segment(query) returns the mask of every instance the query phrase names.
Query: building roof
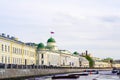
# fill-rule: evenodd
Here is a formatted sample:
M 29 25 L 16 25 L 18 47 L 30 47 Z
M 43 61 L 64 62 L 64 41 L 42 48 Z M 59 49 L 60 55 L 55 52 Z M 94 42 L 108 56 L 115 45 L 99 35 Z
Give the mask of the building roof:
M 10 37 L 9 35 L 5 36 L 5 34 L 3 35 L 4 34 L 0 35 L 0 39 L 4 39 L 5 40 L 14 42 L 18 44 L 24 45 L 29 47 L 36 48 L 35 46 L 28 45 L 23 42 L 18 40 L 18 39 L 14 37 Z
M 73 54 L 75 55 L 79 55 L 79 53 L 75 51 Z
M 37 49 L 41 49 L 45 48 L 45 47 L 43 43 L 39 43 L 37 47 Z
M 47 43 L 50 42 L 56 42 L 54 38 L 53 39 L 52 37 L 48 39 L 47 42 Z

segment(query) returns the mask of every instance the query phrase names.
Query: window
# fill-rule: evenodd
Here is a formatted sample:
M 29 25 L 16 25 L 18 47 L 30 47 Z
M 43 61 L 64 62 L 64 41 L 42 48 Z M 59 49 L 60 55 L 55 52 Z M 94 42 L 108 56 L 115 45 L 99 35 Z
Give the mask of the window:
M 70 67 L 71 66 L 71 62 L 69 62 Z
M 44 63 L 43 59 L 41 64 L 43 65 Z
M 19 64 L 21 64 L 20 59 L 19 57 Z
M 10 46 L 8 46 L 8 52 L 10 52 Z
M 16 47 L 16 53 L 18 53 L 17 49 L 18 50 Z
M 13 65 L 14 63 L 14 57 L 13 59 Z
M 19 58 L 16 58 L 16 64 L 19 64 Z
M 8 57 L 8 63 L 10 63 L 10 57 Z
M 41 54 L 41 58 L 43 59 L 44 58 L 44 54 Z
M 5 58 L 5 63 L 7 63 L 7 55 Z
M 19 50 L 19 54 L 22 54 L 20 52 L 20 48 Z
M 16 47 L 15 49 L 15 54 L 16 52 Z
M 14 48 L 13 46 L 13 51 L 12 51 L 14 54 Z
M 52 65 L 50 63 L 49 61 L 49 65 Z
M 2 43 L 2 51 L 4 51 L 4 45 Z
M 21 60 L 21 65 L 22 63 L 22 58 Z
M 15 65 L 17 62 L 17 58 L 15 58 Z
M 5 50 L 7 53 L 7 46 L 5 44 Z
M 2 63 L 4 63 L 4 57 L 2 55 Z
M 22 48 L 21 50 L 21 55 L 22 53 Z

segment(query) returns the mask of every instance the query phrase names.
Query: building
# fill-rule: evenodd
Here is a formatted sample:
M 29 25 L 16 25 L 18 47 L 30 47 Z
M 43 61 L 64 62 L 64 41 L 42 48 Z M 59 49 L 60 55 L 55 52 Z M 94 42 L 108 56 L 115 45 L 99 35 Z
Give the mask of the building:
M 82 67 L 85 68 L 83 67 L 89 68 L 89 62 L 85 57 L 79 56 L 80 67 Z
M 35 46 L 31 46 L 27 45 L 24 43 L 20 41 L 16 38 L 14 37 L 10 37 L 8 34 L 6 37 L 6 35 L 2 33 L 2 35 L 0 35 L 0 55 L 1 53 L 0 59 L 0 63 L 3 64 L 14 64 L 23 65 L 27 65 L 36 64 L 36 47 Z
M 113 67 L 120 68 L 120 60 L 114 60 L 112 66 Z
M 79 67 L 79 56 L 73 54 L 69 51 L 65 50 L 59 50 L 60 56 L 60 63 L 62 64 L 59 64 L 63 67 Z
M 94 57 L 91 58 L 94 60 L 94 67 L 96 68 L 100 68 L 111 67 L 111 64 L 107 62 L 103 62 L 100 58 Z
M 47 44 L 47 46 L 43 46 L 45 45 L 42 43 L 39 44 L 37 48 L 37 64 L 39 65 L 41 65 L 52 66 L 50 65 L 55 66 L 60 66 L 60 54 L 58 54 L 57 50 L 59 49 L 57 48 L 55 40 L 53 38 L 49 38 L 51 39 L 48 39 Z
M 11 37 L 8 35 L 3 34 L 1 35 L 0 36 L 0 55 L 1 53 L 0 60 L 0 64 L 9 64 L 26 65 L 31 65 L 35 64 L 40 65 L 52 66 L 67 67 L 89 67 L 89 61 L 84 57 L 82 57 L 88 55 L 93 59 L 94 63 L 94 67 L 96 68 L 111 67 L 111 64 L 108 62 L 103 62 L 100 58 L 92 57 L 92 55 L 87 53 L 89 52 L 87 51 L 81 55 L 80 54 L 75 52 L 76 53 L 71 53 L 70 51 L 66 50 L 61 50 L 57 47 L 55 39 L 51 37 L 47 40 L 47 44 L 46 46 L 42 43 L 38 44 L 32 43 L 25 43 L 20 41 L 16 38 L 15 37 Z M 113 63 L 113 67 L 120 67 L 120 61 L 118 61 L 120 60 L 116 61 L 116 63 Z
M 53 39 L 52 37 L 48 39 L 47 42 L 47 46 L 43 46 L 45 45 L 42 43 L 39 44 L 37 49 L 37 53 L 38 57 L 37 55 L 37 61 L 38 65 L 45 65 L 50 66 L 50 65 L 54 66 L 67 67 L 79 67 L 80 63 L 79 65 L 79 56 L 77 56 L 73 54 L 67 50 L 59 50 L 57 46 L 56 47 L 56 42 L 54 38 Z

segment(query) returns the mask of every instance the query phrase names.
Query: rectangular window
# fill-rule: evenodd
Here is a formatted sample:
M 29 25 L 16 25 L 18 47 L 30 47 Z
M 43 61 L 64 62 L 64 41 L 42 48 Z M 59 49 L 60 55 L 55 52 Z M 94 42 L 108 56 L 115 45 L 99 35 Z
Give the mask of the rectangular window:
M 16 47 L 16 53 L 18 53 L 18 49 Z
M 20 63 L 20 57 L 19 59 L 19 65 Z
M 16 47 L 15 49 L 15 54 L 16 52 Z
M 10 62 L 10 57 L 8 57 L 8 65 Z
M 10 46 L 8 46 L 8 52 L 10 52 Z
M 13 51 L 12 51 L 14 54 L 14 48 L 13 46 Z
M 41 64 L 43 65 L 44 63 L 43 59 Z
M 5 50 L 7 53 L 7 46 L 5 44 Z
M 2 43 L 2 51 L 4 51 L 4 45 Z
M 13 59 L 13 65 L 14 63 L 14 57 Z
M 22 53 L 22 48 L 21 50 L 21 55 Z
M 19 54 L 22 54 L 20 52 L 20 48 L 19 50 Z
M 22 63 L 22 58 L 21 60 L 21 65 Z
M 43 59 L 44 58 L 44 54 L 41 54 L 41 58 Z
M 4 57 L 2 55 L 2 63 L 4 63 Z
M 5 58 L 5 63 L 7 63 L 7 55 Z

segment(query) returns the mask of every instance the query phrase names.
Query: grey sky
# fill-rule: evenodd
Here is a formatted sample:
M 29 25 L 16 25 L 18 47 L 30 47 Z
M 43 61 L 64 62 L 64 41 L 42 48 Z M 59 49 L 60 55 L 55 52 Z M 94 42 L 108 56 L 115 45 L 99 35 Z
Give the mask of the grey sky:
M 82 52 L 86 50 L 87 50 L 95 56 L 98 57 L 102 58 L 107 57 L 111 57 L 115 59 L 119 59 L 120 55 L 120 36 L 119 38 L 120 32 L 120 1 L 118 0 L 58 0 L 8 0 L 1 0 L 0 3 L 0 32 L 3 33 L 10 34 L 10 35 L 18 37 L 21 41 L 28 42 L 33 42 L 37 43 L 42 42 L 46 44 L 47 39 L 51 36 L 49 31 L 54 31 L 55 33 L 53 36 L 57 42 L 57 44 L 60 49 L 64 49 L 72 51 L 72 52 L 77 51 L 81 53 Z

